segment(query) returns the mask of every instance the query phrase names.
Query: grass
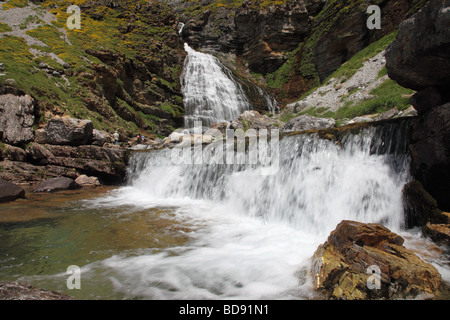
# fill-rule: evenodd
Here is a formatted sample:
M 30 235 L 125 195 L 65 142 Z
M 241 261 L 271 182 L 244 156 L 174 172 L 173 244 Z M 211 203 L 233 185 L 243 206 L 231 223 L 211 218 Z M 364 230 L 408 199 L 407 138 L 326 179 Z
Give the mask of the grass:
M 402 87 L 390 79 L 388 79 L 370 93 L 376 97 L 372 99 L 363 101 L 357 104 L 352 104 L 352 102 L 348 102 L 345 106 L 339 109 L 333 114 L 328 114 L 337 120 L 348 119 L 364 115 L 382 113 L 394 108 L 396 108 L 401 111 L 407 109 L 410 105 L 408 97 L 415 92 L 413 91 Z

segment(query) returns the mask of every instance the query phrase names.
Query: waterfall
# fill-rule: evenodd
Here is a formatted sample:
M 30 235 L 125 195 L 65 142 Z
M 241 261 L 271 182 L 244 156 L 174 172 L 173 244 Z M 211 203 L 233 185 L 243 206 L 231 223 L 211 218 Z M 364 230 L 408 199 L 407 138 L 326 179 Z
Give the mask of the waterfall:
M 129 167 L 129 184 L 108 197 L 95 200 L 95 206 L 144 210 L 152 214 L 150 208 L 164 208 L 172 211 L 176 219 L 192 230 L 187 234 L 191 240 L 185 245 L 159 249 L 150 249 L 135 253 L 116 255 L 101 262 L 101 268 L 110 270 L 115 289 L 128 295 L 148 299 L 309 299 L 315 295 L 308 274 L 310 259 L 319 244 L 323 243 L 339 222 L 345 219 L 384 224 L 395 232 L 403 229 L 401 190 L 409 178 L 409 158 L 407 152 L 407 134 L 410 123 L 406 120 L 367 128 L 356 134 L 344 134 L 338 141 L 323 139 L 316 134 L 303 134 L 282 138 L 279 144 L 278 172 L 271 175 L 261 174 L 262 164 L 193 164 L 174 165 L 171 159 L 173 149 L 133 153 Z M 211 144 L 202 149 L 220 158 L 220 149 Z M 250 147 L 243 153 L 251 152 Z
M 147 153 L 138 153 L 133 156 L 129 169 L 130 185 L 151 197 L 158 199 L 192 199 L 213 201 L 240 215 L 260 218 L 267 222 L 281 222 L 298 229 L 327 234 L 343 219 L 351 219 L 363 222 L 374 222 L 381 223 L 397 230 L 401 228 L 403 223 L 402 213 L 401 190 L 408 177 L 408 161 L 406 139 L 408 121 L 397 123 L 365 129 L 359 134 L 347 134 L 339 145 L 333 141 L 321 139 L 315 134 L 293 136 L 282 139 L 279 148 L 279 167 L 276 175 L 261 175 L 258 166 L 225 164 L 203 165 L 192 164 L 180 166 L 170 164 L 170 149 Z
M 183 72 L 181 77 L 182 91 L 184 97 L 185 117 L 185 127 L 189 128 L 193 127 L 195 120 L 202 121 L 204 126 L 208 126 L 214 123 L 225 122 L 235 120 L 243 112 L 250 109 L 250 104 L 241 86 L 235 79 L 231 71 L 220 63 L 218 59 L 211 55 L 193 50 L 189 45 L 185 43 L 185 48 L 187 55 L 184 63 Z

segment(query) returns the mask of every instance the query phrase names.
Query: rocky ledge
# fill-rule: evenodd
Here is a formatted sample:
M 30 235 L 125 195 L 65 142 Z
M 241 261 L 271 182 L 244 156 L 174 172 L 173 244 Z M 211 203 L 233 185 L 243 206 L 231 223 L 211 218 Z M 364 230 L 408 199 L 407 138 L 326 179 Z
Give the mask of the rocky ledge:
M 30 285 L 17 282 L 0 282 L 0 300 L 73 300 L 73 298 L 58 292 L 40 289 L 34 287 Z
M 313 256 L 311 268 L 314 288 L 323 293 L 328 299 L 356 300 L 379 299 L 432 299 L 437 295 L 441 280 L 441 276 L 434 266 L 423 261 L 411 251 L 403 247 L 404 239 L 386 228 L 378 224 L 365 224 L 353 221 L 342 221 L 330 235 L 327 241 L 319 247 Z

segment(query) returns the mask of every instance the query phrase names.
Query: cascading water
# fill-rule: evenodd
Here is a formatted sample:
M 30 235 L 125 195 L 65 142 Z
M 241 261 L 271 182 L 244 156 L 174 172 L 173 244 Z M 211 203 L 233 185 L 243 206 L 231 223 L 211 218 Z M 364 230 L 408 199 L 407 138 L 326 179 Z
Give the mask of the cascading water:
M 409 161 L 406 150 L 406 136 L 408 121 L 363 130 L 360 134 L 347 134 L 339 143 L 321 138 L 314 134 L 292 136 L 281 139 L 279 147 L 279 168 L 275 175 L 262 175 L 260 165 L 202 164 L 175 165 L 171 163 L 171 150 L 167 149 L 148 153 L 134 153 L 129 169 L 129 186 L 120 189 L 109 197 L 95 200 L 95 205 L 115 207 L 131 205 L 139 209 L 160 208 L 172 208 L 179 220 L 191 227 L 190 242 L 185 246 L 149 251 L 137 256 L 117 255 L 102 262 L 102 267 L 115 270 L 114 283 L 117 289 L 142 298 L 157 299 L 278 299 L 311 298 L 313 293 L 307 272 L 310 258 L 319 244 L 323 241 L 342 219 L 381 223 L 395 231 L 401 230 L 403 224 L 401 191 L 408 178 Z M 210 145 L 211 151 L 221 150 Z
M 201 121 L 205 127 L 215 123 L 231 121 L 235 119 L 246 110 L 250 110 L 250 104 L 241 86 L 235 81 L 231 71 L 221 64 L 217 58 L 209 54 L 195 51 L 187 44 L 185 44 L 185 49 L 187 53 L 181 78 L 182 90 L 184 98 L 185 116 L 185 127 L 190 128 L 194 126 L 194 121 Z

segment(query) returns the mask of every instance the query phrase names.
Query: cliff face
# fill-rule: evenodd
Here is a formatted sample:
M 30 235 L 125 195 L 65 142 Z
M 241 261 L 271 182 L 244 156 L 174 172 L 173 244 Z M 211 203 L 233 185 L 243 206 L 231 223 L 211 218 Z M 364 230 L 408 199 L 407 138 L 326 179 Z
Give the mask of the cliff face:
M 265 81 L 259 82 L 276 93 L 281 102 L 289 102 L 299 97 L 307 90 L 323 81 L 346 61 L 369 44 L 392 32 L 401 22 L 423 6 L 428 1 L 424 0 L 406 1 L 334 1 L 306 0 L 304 1 L 282 1 L 270 2 L 262 1 L 176 1 L 180 18 L 185 24 L 182 34 L 184 40 L 195 47 L 208 51 L 230 52 L 238 56 L 253 75 L 258 74 L 262 75 Z M 369 15 L 366 11 L 370 5 L 379 5 L 381 9 L 381 30 L 369 30 L 366 25 Z M 254 79 L 261 80 L 261 76 Z
M 248 67 L 253 72 L 265 74 L 273 72 L 281 66 L 287 59 L 285 53 L 292 51 L 304 40 L 311 26 L 313 18 L 320 10 L 326 1 L 320 0 L 310 0 L 306 1 L 286 1 L 282 4 L 266 6 L 249 1 L 245 1 L 239 6 L 228 5 L 224 6 L 217 6 L 217 1 L 210 1 L 203 10 L 198 9 L 189 14 L 190 7 L 185 7 L 179 18 L 185 23 L 182 34 L 185 41 L 197 47 L 211 51 L 226 52 L 231 52 L 244 57 L 248 63 Z

